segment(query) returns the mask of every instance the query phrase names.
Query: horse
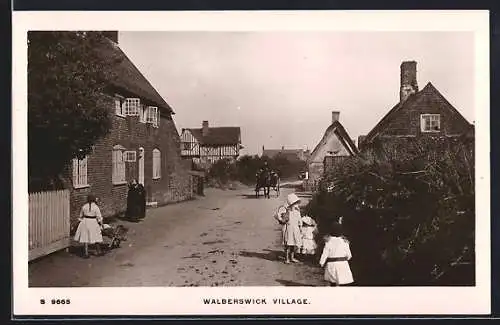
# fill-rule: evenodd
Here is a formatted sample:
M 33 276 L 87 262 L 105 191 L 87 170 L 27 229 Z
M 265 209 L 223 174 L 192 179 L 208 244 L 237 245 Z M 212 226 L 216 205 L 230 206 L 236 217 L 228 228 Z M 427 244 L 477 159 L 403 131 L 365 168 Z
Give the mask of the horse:
M 264 197 L 270 198 L 269 191 L 270 193 L 271 181 L 271 175 L 270 171 L 266 170 L 264 170 L 256 174 L 256 185 L 255 189 L 256 197 L 257 199 L 259 197 L 260 189 L 263 188 L 264 192 Z
M 276 192 L 277 193 L 277 197 L 279 197 L 280 193 L 280 179 L 279 175 L 275 172 L 271 172 L 270 181 L 270 187 L 272 187 Z

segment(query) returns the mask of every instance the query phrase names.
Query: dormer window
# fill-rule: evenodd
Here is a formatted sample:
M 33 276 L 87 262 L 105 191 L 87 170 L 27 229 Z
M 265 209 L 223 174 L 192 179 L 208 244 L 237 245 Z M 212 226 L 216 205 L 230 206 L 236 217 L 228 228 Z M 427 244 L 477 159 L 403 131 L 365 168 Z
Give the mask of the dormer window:
M 137 116 L 139 115 L 140 103 L 140 99 L 138 98 L 127 98 L 123 103 L 123 109 L 124 115 L 129 116 Z
M 158 127 L 159 123 L 159 112 L 158 107 L 148 106 L 146 112 L 146 123 L 154 124 L 153 125 L 153 126 Z
M 440 114 L 422 114 L 420 124 L 421 122 L 421 132 L 429 133 L 432 132 L 439 132 L 441 131 L 440 124 Z
M 114 100 L 115 114 L 118 116 L 124 117 L 125 116 L 124 107 L 124 99 L 122 96 L 116 95 L 115 94 Z

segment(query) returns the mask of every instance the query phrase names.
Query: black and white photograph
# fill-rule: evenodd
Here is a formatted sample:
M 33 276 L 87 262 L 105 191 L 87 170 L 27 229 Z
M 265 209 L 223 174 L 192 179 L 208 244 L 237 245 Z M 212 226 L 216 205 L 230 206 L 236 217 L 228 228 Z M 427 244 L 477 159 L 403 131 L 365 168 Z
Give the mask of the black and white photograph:
M 216 313 L 350 314 L 402 312 L 419 314 L 488 312 L 489 306 L 489 101 L 487 12 L 464 12 L 453 15 L 437 12 L 352 13 L 352 19 L 330 13 L 246 13 L 190 14 L 170 13 L 172 20 L 154 14 L 101 13 L 92 21 L 90 12 L 72 19 L 72 13 L 59 13 L 61 25 L 42 13 L 37 21 L 28 13 L 19 13 L 14 52 L 23 52 L 14 68 L 14 80 L 21 84 L 14 98 L 14 137 L 23 149 L 14 150 L 15 176 L 14 227 L 14 281 L 20 288 L 16 299 L 32 313 L 88 313 L 185 314 Z M 97 300 L 114 305 L 87 306 Z M 144 309 L 137 305 L 138 297 L 144 298 Z M 155 296 L 164 298 L 148 305 Z

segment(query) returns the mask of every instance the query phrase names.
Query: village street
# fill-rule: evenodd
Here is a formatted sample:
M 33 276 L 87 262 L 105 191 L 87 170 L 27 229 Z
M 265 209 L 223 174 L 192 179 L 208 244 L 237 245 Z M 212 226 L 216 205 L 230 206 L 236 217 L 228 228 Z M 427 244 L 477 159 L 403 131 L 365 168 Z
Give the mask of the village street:
M 280 227 L 273 218 L 273 214 L 292 189 L 282 188 L 280 199 L 276 197 L 276 192 L 272 191 L 271 199 L 260 198 L 256 199 L 252 188 L 243 188 L 234 190 L 206 189 L 205 196 L 189 201 L 148 210 L 146 219 L 139 223 L 131 223 L 119 221 L 129 227 L 128 241 L 123 242 L 120 248 L 115 249 L 100 257 L 93 256 L 89 259 L 83 259 L 75 253 L 62 251 L 32 262 L 29 267 L 29 286 L 35 286 L 188 286 L 309 286 L 324 285 L 322 269 L 310 262 L 287 265 L 281 260 L 282 253 Z

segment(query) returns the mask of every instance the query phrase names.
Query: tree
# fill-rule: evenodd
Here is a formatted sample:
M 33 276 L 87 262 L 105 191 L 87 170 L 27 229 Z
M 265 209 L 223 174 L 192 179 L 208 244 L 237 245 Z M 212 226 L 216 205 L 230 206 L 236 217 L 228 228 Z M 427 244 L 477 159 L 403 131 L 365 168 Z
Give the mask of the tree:
M 81 157 L 89 153 L 94 143 L 100 138 L 106 135 L 111 126 L 111 118 L 109 108 L 104 101 L 102 94 L 115 76 L 113 67 L 119 60 L 118 56 L 104 56 L 97 50 L 110 45 L 104 35 L 99 32 L 47 32 L 36 31 L 28 33 L 28 162 L 30 185 L 31 190 L 49 186 L 54 186 L 65 166 L 77 155 Z

